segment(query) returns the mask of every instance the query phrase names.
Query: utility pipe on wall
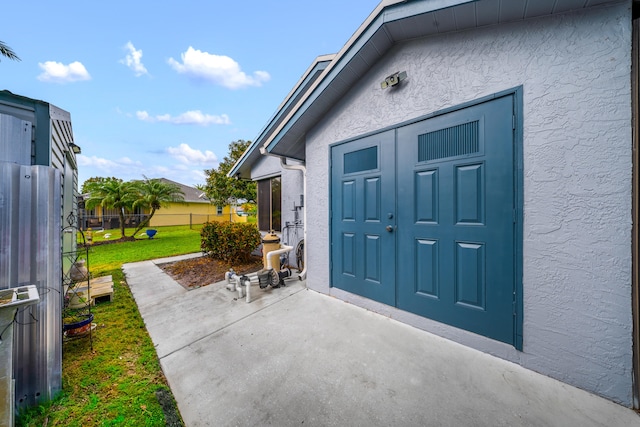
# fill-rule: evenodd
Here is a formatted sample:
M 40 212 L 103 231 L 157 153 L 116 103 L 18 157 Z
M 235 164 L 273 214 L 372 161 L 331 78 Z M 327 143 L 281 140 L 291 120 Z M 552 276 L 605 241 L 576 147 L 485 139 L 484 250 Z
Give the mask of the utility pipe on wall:
M 306 167 L 304 164 L 294 165 L 290 165 L 286 163 L 286 157 L 280 157 L 280 161 L 281 165 L 284 169 L 291 170 L 298 170 L 302 172 L 303 178 L 303 194 L 306 199 L 307 197 L 307 190 Z M 306 246 L 308 245 L 307 238 L 307 216 L 306 214 L 307 210 L 305 205 L 303 208 L 303 238 Z M 307 263 L 307 251 L 305 247 L 304 254 L 304 261 L 303 259 L 304 266 L 298 277 L 300 281 L 306 279 Z

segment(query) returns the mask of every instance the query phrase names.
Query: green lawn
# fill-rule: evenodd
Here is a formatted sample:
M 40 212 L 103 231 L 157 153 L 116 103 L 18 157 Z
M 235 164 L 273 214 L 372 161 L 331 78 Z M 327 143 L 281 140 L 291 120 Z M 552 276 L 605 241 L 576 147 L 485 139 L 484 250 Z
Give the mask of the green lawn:
M 125 242 L 114 244 L 91 246 L 89 252 L 89 266 L 91 273 L 94 277 L 102 276 L 107 271 L 120 268 L 122 264 L 196 252 L 200 251 L 200 227 L 191 229 L 187 226 L 175 226 L 171 227 L 157 227 L 158 232 L 153 239 L 149 239 L 144 232 L 139 232 L 135 242 Z M 93 242 L 100 242 L 104 240 L 104 233 L 93 233 Z M 112 230 L 110 240 L 117 240 L 120 235 L 118 230 Z M 135 229 L 126 229 L 125 233 L 128 237 Z
M 89 253 L 89 269 L 93 278 L 112 274 L 114 283 L 114 301 L 98 303 L 92 310 L 97 327 L 93 334 L 93 351 L 87 338 L 65 342 L 63 346 L 63 391 L 53 402 L 30 410 L 18 419 L 17 426 L 152 426 L 179 425 L 165 419 L 165 414 L 156 394 L 161 393 L 162 401 L 173 400 L 159 364 L 153 344 L 148 334 L 121 269 L 121 264 L 175 255 L 198 252 L 200 248 L 199 229 L 191 229 L 187 226 L 174 227 L 157 227 L 158 232 L 154 238 L 140 237 L 138 241 L 91 246 Z M 105 239 L 94 234 L 96 242 Z M 120 236 L 117 230 L 112 235 L 112 239 Z

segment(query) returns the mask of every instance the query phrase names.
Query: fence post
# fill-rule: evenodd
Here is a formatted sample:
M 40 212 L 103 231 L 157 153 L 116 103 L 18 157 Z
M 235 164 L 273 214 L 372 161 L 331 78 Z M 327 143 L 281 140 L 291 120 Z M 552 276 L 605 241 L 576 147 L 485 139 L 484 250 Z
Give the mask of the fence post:
M 191 213 L 189 214 L 190 218 L 190 221 L 189 226 L 190 224 L 190 229 L 194 228 L 192 227 L 193 223 L 192 222 L 192 218 L 193 214 Z

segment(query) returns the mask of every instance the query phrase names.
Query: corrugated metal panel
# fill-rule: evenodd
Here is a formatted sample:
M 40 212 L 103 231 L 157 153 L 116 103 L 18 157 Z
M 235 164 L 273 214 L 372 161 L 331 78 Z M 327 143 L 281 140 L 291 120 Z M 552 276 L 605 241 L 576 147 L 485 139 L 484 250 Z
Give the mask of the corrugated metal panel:
M 50 165 L 59 170 L 64 170 L 64 166 L 65 162 L 64 160 L 65 154 L 64 154 L 68 147 L 65 143 L 64 135 L 60 135 L 60 129 L 59 122 L 55 120 L 51 120 L 50 124 L 51 140 L 51 163 Z
M 38 404 L 53 398 L 61 388 L 62 333 L 61 316 L 61 211 L 60 207 L 62 171 L 43 166 L 24 166 L 3 162 L 0 167 L 0 289 L 32 284 L 37 286 L 40 296 L 39 304 L 20 310 L 14 332 L 14 375 L 16 382 L 16 405 L 22 407 Z
M 70 114 L 50 104 L 1 91 L 0 96 L 0 113 L 22 120 L 31 118 L 32 127 L 29 131 L 29 158 L 21 165 L 0 162 L 0 289 L 28 284 L 36 285 L 40 293 L 40 303 L 20 312 L 14 333 L 14 376 L 16 380 L 16 405 L 21 408 L 38 404 L 54 397 L 61 387 L 62 333 L 61 316 L 62 294 L 61 283 L 62 223 L 69 213 L 76 213 L 77 177 L 76 157 L 69 145 L 73 140 Z M 0 154 L 5 150 L 13 152 L 17 135 L 0 135 Z M 75 236 L 69 234 L 64 241 L 73 245 Z M 29 166 L 34 163 L 42 166 Z
M 31 165 L 31 122 L 20 119 L 13 116 L 0 113 L 0 142 L 4 141 L 7 143 L 0 143 L 0 161 L 2 161 L 24 165 Z
M 67 219 L 71 215 L 77 219 L 77 179 L 77 168 L 75 155 L 68 145 L 73 142 L 73 136 L 71 122 L 69 113 L 50 104 L 51 130 L 51 144 L 52 152 L 51 159 L 53 167 L 63 172 L 63 178 L 61 182 L 62 190 L 61 206 L 62 210 L 62 221 L 65 226 L 69 225 Z M 62 236 L 63 240 L 63 252 L 71 251 L 75 249 L 75 233 L 66 233 Z
M 12 226 L 17 222 L 17 214 L 14 194 L 18 194 L 18 180 L 15 176 L 19 171 L 19 166 L 8 163 L 0 163 L 0 290 L 9 288 L 11 283 L 17 283 L 17 268 L 13 266 L 14 254 L 17 254 L 18 248 L 19 236 L 17 227 Z

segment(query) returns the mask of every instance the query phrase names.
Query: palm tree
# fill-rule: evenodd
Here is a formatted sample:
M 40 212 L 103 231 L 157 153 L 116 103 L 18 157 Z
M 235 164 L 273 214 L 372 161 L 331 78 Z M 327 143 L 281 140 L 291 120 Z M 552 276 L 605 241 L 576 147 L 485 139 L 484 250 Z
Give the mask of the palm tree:
M 137 227 L 133 234 L 135 236 L 138 231 L 147 226 L 156 211 L 163 207 L 167 207 L 170 202 L 184 201 L 184 194 L 178 185 L 157 179 L 150 179 L 145 176 L 143 181 L 134 181 L 132 184 L 137 194 L 136 199 L 132 206 L 134 209 L 138 207 L 142 208 L 151 209 L 150 213 Z
M 113 178 L 109 178 L 101 181 L 92 182 L 86 185 L 89 194 L 89 198 L 85 203 L 86 209 L 92 209 L 99 205 L 105 208 L 112 208 L 118 211 L 120 225 L 121 239 L 126 239 L 125 232 L 125 211 L 132 209 L 136 194 L 133 187 L 132 183 Z
M 8 58 L 13 60 L 20 61 L 20 59 L 11 48 L 4 43 L 4 42 L 0 41 L 0 55 L 1 55 Z

